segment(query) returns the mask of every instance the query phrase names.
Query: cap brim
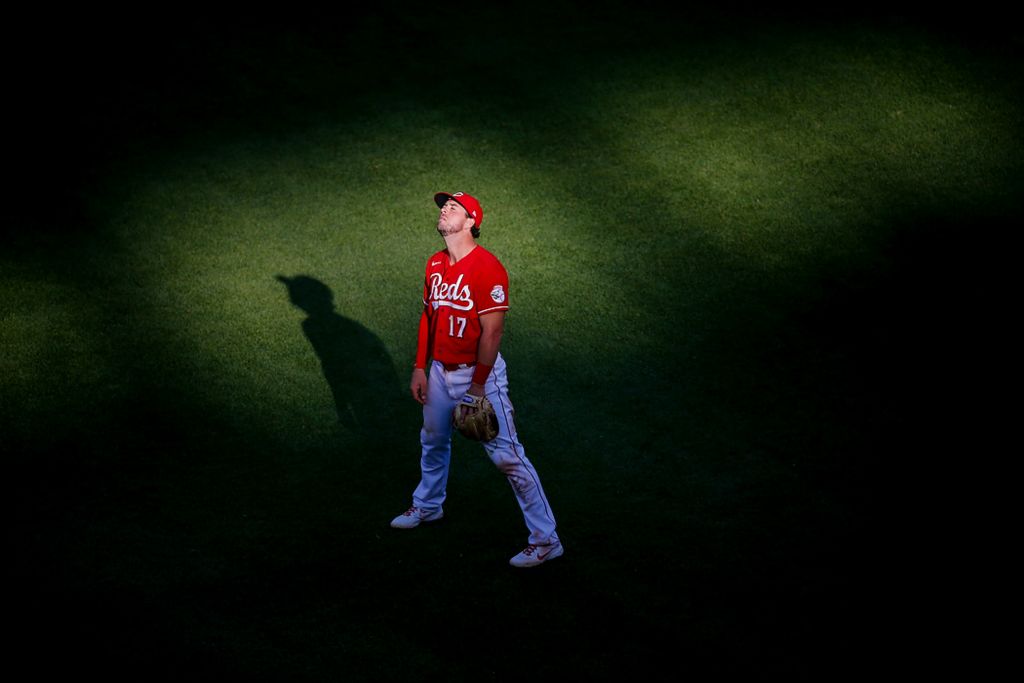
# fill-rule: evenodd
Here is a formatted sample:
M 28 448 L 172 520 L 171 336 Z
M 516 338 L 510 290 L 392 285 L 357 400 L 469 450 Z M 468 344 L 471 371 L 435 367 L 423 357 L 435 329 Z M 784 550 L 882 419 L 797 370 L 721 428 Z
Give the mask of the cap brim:
M 434 194 L 434 200 L 438 207 L 439 208 L 443 207 L 446 202 L 450 199 L 453 199 L 453 197 L 450 193 L 441 192 Z M 458 201 L 457 199 L 454 201 Z

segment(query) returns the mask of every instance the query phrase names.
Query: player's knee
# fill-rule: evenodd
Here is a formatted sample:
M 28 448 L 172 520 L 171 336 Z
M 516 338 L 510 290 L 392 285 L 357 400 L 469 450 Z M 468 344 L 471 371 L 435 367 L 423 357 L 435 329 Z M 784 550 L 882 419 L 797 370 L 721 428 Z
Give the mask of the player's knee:
M 450 441 L 451 433 L 450 428 L 439 427 L 432 425 L 424 425 L 420 432 L 421 442 L 425 445 L 446 443 Z
M 494 457 L 494 463 L 498 470 L 504 474 L 514 488 L 518 491 L 526 491 L 533 486 L 533 479 L 528 474 L 522 463 L 514 453 L 501 453 L 499 457 Z
M 508 474 L 513 471 L 517 463 L 513 453 L 505 449 L 496 449 L 490 456 L 493 463 L 503 473 Z

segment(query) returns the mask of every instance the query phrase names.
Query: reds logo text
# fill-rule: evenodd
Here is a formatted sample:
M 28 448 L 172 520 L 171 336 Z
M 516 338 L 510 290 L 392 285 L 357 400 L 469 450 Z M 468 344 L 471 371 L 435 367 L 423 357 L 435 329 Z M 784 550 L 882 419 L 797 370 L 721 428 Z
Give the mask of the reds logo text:
M 461 285 L 464 275 L 460 275 L 454 283 L 443 283 L 441 274 L 433 273 L 430 277 L 431 288 L 430 297 L 435 309 L 439 306 L 448 306 L 461 311 L 467 311 L 473 309 L 473 303 L 468 285 Z

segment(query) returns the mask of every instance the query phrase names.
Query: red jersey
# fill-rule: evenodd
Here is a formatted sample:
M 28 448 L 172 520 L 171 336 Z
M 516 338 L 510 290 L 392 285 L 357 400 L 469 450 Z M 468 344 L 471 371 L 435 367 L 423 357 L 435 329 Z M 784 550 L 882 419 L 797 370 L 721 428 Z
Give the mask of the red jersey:
M 479 317 L 488 313 L 509 310 L 507 271 L 494 255 L 478 245 L 456 264 L 450 264 L 447 248 L 435 254 L 427 261 L 423 301 L 429 321 L 430 339 L 433 359 L 444 363 L 474 363 L 481 332 Z

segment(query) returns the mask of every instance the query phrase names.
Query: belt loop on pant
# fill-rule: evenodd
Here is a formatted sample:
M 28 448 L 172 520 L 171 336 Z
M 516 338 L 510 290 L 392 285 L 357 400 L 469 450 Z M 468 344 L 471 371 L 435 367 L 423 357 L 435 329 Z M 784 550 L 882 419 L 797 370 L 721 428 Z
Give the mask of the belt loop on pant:
M 476 365 L 476 361 L 468 363 L 441 363 L 445 370 L 450 371 L 469 368 Z

